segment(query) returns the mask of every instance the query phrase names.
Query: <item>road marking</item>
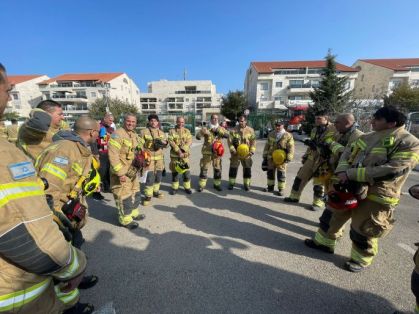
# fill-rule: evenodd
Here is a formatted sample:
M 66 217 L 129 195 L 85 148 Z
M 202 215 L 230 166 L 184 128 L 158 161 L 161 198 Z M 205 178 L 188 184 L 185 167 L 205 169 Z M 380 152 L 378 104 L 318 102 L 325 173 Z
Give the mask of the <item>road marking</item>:
M 416 251 L 408 245 L 403 243 L 398 243 L 397 245 L 406 251 L 412 254 L 413 255 L 414 255 Z

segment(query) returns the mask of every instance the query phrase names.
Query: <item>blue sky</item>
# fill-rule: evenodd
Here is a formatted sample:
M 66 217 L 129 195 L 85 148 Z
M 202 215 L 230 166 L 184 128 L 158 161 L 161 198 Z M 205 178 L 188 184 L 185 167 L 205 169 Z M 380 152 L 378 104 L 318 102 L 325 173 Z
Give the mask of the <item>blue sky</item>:
M 141 91 L 146 92 L 147 82 L 161 79 L 176 80 L 183 79 L 183 70 L 187 68 L 188 80 L 213 80 L 219 92 L 225 93 L 231 90 L 242 89 L 246 70 L 251 61 L 309 60 L 323 59 L 329 47 L 340 62 L 351 66 L 358 58 L 390 58 L 419 57 L 418 0 L 401 0 L 397 1 L 381 0 L 337 0 L 285 1 L 281 0 L 237 1 L 220 0 L 204 1 L 147 1 L 105 0 L 35 1 L 3 0 L 0 5 L 0 24 L 2 31 L 2 40 L 0 60 L 8 69 L 9 74 L 46 74 L 52 77 L 64 73 L 95 72 L 125 72 L 135 80 Z

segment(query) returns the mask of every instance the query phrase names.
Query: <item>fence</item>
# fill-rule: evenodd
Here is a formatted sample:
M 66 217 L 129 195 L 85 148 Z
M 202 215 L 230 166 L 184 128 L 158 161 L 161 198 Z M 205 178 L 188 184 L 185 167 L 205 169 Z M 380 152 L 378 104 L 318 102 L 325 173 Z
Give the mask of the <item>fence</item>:
M 266 111 L 262 112 L 251 113 L 248 117 L 248 123 L 255 131 L 260 138 L 266 137 L 270 130 L 272 130 L 274 125 L 275 120 L 279 119 L 283 119 L 285 120 L 289 119 L 287 115 L 287 111 L 271 111 L 269 112 Z
M 164 132 L 168 132 L 172 128 L 176 127 L 176 121 L 177 117 L 184 117 L 185 121 L 185 128 L 189 129 L 194 136 L 195 134 L 195 114 L 191 113 L 184 114 L 160 114 L 158 115 L 161 127 Z M 147 127 L 148 122 L 147 115 L 142 114 L 137 116 L 137 131 Z

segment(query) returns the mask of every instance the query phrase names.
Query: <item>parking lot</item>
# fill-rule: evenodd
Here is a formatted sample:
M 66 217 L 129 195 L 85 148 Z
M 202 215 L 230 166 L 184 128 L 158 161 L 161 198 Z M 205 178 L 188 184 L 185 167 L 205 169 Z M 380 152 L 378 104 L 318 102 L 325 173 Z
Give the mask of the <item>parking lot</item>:
M 104 202 L 90 201 L 90 219 L 83 232 L 87 240 L 84 248 L 89 258 L 88 272 L 100 276 L 98 286 L 82 292 L 82 301 L 89 301 L 101 310 L 113 308 L 117 313 L 390 313 L 396 310 L 412 310 L 414 303 L 414 298 L 410 291 L 410 276 L 413 266 L 412 256 L 416 248 L 413 244 L 419 240 L 417 202 L 408 195 L 403 195 L 396 213 L 397 224 L 391 234 L 379 243 L 379 253 L 373 265 L 367 271 L 357 274 L 347 272 L 342 267 L 350 252 L 350 242 L 348 234 L 340 241 L 334 256 L 308 249 L 303 243 L 304 239 L 312 236 L 317 228 L 319 213 L 307 210 L 311 201 L 312 185 L 306 187 L 300 204 L 285 204 L 280 197 L 261 191 L 266 183 L 266 174 L 261 169 L 263 141 L 258 141 L 253 170 L 253 188 L 249 193 L 242 190 L 240 169 L 237 187 L 232 191 L 227 191 L 228 171 L 228 152 L 223 160 L 223 192 L 216 192 L 212 187 L 212 181 L 208 180 L 208 190 L 188 196 L 181 191 L 175 196 L 169 196 L 170 175 L 166 176 L 162 188 L 166 198 L 153 200 L 152 206 L 143 209 L 147 216 L 138 229 L 131 231 L 118 226 L 116 212 L 111 194 L 107 194 Z M 298 142 L 295 159 L 289 166 L 286 194 L 288 193 L 299 166 L 304 147 Z M 192 184 L 197 187 L 201 144 L 194 140 L 192 151 Z M 415 171 L 410 176 L 403 190 L 419 181 L 419 174 Z

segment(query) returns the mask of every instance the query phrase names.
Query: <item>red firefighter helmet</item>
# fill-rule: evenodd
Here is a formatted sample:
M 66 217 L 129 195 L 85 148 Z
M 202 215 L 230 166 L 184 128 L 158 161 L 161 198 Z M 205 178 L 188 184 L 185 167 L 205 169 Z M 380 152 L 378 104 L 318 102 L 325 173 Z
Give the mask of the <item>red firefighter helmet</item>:
M 135 157 L 133 161 L 133 166 L 137 168 L 142 168 L 146 167 L 150 164 L 151 160 L 151 154 L 147 151 L 143 150 L 135 155 Z
M 352 193 L 348 192 L 336 191 L 330 191 L 327 195 L 327 205 L 334 209 L 339 210 L 349 210 L 354 209 L 358 207 L 358 200 L 356 196 Z
M 224 147 L 221 141 L 217 140 L 212 144 L 212 149 L 213 153 L 220 157 L 222 157 L 224 153 Z

